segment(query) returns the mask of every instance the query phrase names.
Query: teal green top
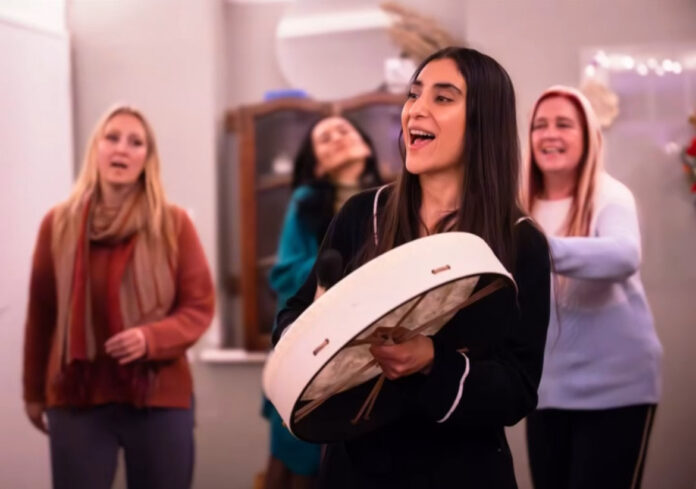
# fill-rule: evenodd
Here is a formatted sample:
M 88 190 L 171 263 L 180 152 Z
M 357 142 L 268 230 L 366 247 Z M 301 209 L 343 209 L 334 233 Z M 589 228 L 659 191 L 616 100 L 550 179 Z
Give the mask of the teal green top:
M 310 274 L 318 253 L 320 239 L 305 218 L 303 219 L 299 211 L 300 203 L 311 196 L 317 191 L 308 186 L 300 186 L 292 194 L 285 216 L 279 241 L 276 262 L 269 273 L 269 282 L 277 297 L 277 310 L 283 308 L 287 300 L 295 294 Z M 308 443 L 294 438 L 283 425 L 280 416 L 269 401 L 265 400 L 262 413 L 270 421 L 271 455 L 282 462 L 293 473 L 312 477 L 318 473 L 321 454 L 321 445 Z
M 292 194 L 284 220 L 278 247 L 276 262 L 270 271 L 269 280 L 270 285 L 277 295 L 277 310 L 283 308 L 287 300 L 294 295 L 307 278 L 316 260 L 320 243 L 315 231 L 312 230 L 309 223 L 303 220 L 299 212 L 300 202 L 310 197 L 315 190 L 308 186 L 300 186 Z

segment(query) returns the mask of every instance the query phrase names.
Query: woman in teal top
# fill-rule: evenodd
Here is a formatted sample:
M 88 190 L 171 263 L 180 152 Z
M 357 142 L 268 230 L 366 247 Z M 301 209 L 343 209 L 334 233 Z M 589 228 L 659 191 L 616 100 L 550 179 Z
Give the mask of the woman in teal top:
M 320 244 L 333 216 L 348 198 L 361 190 L 381 184 L 374 148 L 370 139 L 365 133 L 345 118 L 333 116 L 320 120 L 311 127 L 301 145 L 295 163 L 292 184 L 293 192 L 285 218 L 279 242 L 276 263 L 271 270 L 269 280 L 272 288 L 276 294 L 278 311 L 283 308 L 288 298 L 292 297 L 306 280 L 314 264 Z M 293 437 L 282 425 L 282 420 L 269 401 L 265 401 L 263 413 L 271 425 L 271 453 L 266 475 L 266 489 L 295 488 L 312 487 L 319 468 L 320 454 L 320 445 L 303 442 Z

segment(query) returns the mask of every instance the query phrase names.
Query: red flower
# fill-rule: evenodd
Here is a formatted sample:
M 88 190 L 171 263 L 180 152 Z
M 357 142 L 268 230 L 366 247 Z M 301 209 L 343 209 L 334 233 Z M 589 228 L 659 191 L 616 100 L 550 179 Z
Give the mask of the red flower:
M 696 138 L 694 138 L 691 143 L 691 144 L 686 151 L 686 152 L 689 156 L 696 157 Z

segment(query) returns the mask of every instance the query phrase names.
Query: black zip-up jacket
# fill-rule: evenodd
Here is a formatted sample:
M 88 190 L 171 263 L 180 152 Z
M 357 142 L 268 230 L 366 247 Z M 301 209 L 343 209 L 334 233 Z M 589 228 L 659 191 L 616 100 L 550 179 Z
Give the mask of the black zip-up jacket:
M 366 431 L 353 439 L 328 444 L 321 468 L 320 487 L 329 489 L 356 488 L 516 488 L 512 459 L 503 428 L 517 423 L 535 408 L 542 369 L 550 302 L 550 264 L 547 240 L 531 221 L 524 220 L 515 225 L 516 263 L 512 272 L 518 288 L 517 298 L 509 286 L 458 312 L 433 338 L 435 354 L 431 371 L 426 375 L 418 373 L 395 381 L 386 382 L 373 411 L 376 420 L 383 412 L 390 422 L 373 430 L 368 423 L 356 429 Z M 367 239 L 372 239 L 372 220 L 375 189 L 354 196 L 344 205 L 329 227 L 321 248 L 339 250 L 346 265 L 345 275 L 350 272 Z M 278 315 L 274 344 L 283 332 L 312 303 L 316 288 L 316 275 L 313 271 L 303 286 Z M 459 395 L 461 380 L 469 362 L 469 371 Z M 381 211 L 387 196 L 384 191 L 378 204 Z M 456 350 L 464 347 L 470 349 L 466 357 Z M 380 285 L 366 284 L 366 294 Z M 368 393 L 371 383 L 362 390 Z

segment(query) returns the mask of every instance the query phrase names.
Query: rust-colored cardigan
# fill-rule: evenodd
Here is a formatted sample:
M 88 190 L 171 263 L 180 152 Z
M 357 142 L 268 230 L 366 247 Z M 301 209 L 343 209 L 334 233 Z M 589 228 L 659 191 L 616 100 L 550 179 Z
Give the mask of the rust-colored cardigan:
M 157 374 L 145 403 L 148 406 L 189 408 L 192 394 L 192 380 L 185 351 L 195 343 L 209 325 L 214 313 L 214 289 L 208 264 L 193 224 L 184 211 L 174 206 L 176 221 L 180 222 L 178 240 L 178 262 L 176 266 L 176 299 L 168 316 L 158 321 L 138 326 L 143 329 L 147 342 L 147 357 L 137 361 L 155 362 Z M 55 381 L 60 371 L 60 348 L 55 340 L 56 310 L 57 304 L 54 266 L 51 249 L 51 238 L 53 215 L 52 210 L 44 218 L 41 224 L 33 259 L 25 334 L 23 383 L 25 402 L 45 402 L 48 406 L 69 405 L 74 404 L 57 390 Z M 135 404 L 127 390 L 119 387 L 118 363 L 104 352 L 104 344 L 107 339 L 107 268 L 112 250 L 109 246 L 92 243 L 90 247 L 90 271 L 92 307 L 98 350 L 92 369 L 93 386 L 87 405 L 96 405 L 113 402 Z

